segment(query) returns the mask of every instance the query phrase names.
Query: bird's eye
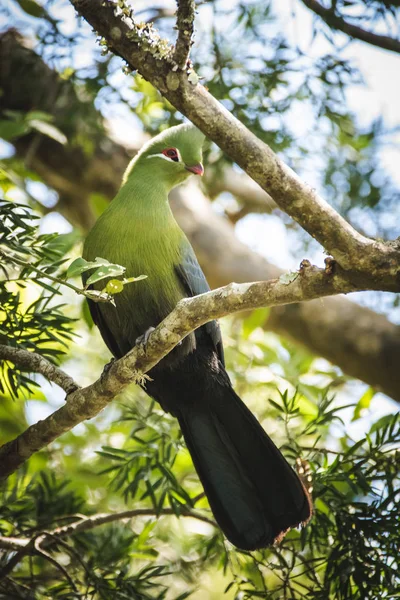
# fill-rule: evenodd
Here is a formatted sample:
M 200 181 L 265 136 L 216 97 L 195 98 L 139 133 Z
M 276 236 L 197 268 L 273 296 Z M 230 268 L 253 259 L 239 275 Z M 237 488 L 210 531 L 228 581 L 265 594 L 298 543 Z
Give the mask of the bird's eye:
M 164 150 L 161 153 L 170 159 L 176 162 L 179 162 L 179 157 L 177 149 L 173 148 L 168 148 Z

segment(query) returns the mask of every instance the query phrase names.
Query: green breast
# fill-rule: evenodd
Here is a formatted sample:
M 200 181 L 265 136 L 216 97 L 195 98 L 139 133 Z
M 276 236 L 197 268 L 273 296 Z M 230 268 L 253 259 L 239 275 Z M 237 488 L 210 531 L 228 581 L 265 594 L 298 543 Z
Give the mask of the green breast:
M 126 285 L 123 292 L 115 296 L 116 307 L 102 303 L 97 306 L 104 324 L 125 352 L 134 345 L 136 338 L 150 327 L 155 326 L 171 312 L 181 298 L 185 296 L 176 274 L 175 267 L 180 261 L 180 254 L 184 235 L 175 221 L 169 208 L 155 218 L 154 211 L 135 213 L 130 204 L 128 209 L 124 203 L 117 204 L 115 200 L 100 218 L 86 239 L 83 255 L 88 261 L 99 257 L 126 267 L 126 277 L 146 275 L 146 279 Z M 105 283 L 100 281 L 96 288 L 102 289 Z

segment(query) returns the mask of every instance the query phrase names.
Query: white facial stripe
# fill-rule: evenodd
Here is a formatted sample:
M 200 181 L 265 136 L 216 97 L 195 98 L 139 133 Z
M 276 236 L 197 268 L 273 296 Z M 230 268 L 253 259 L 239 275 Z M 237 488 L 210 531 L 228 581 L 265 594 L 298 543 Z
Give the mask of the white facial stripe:
M 156 157 L 161 158 L 168 161 L 174 162 L 172 159 L 161 153 L 157 154 L 155 154 L 147 156 L 146 158 L 149 159 L 154 158 Z
M 162 153 L 157 153 L 159 154 L 153 154 L 146 157 L 148 159 L 154 158 L 156 157 L 161 158 L 168 161 L 173 162 L 178 162 L 176 161 L 175 161 L 171 158 L 167 156 Z M 181 156 L 179 151 L 180 150 L 176 149 L 179 161 L 180 162 L 182 162 Z

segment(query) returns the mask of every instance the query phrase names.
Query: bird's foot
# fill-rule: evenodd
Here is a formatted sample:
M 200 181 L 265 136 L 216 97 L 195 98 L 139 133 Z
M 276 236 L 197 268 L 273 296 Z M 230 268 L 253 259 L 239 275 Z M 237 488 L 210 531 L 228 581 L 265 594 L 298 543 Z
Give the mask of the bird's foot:
M 105 365 L 101 374 L 100 379 L 103 380 L 105 376 L 106 376 L 114 362 L 116 361 L 116 357 L 112 357 L 110 361 Z
M 154 327 L 150 326 L 145 332 L 145 333 L 135 339 L 135 345 L 139 345 L 143 346 L 144 351 L 146 350 L 146 346 L 150 335 L 155 329 Z

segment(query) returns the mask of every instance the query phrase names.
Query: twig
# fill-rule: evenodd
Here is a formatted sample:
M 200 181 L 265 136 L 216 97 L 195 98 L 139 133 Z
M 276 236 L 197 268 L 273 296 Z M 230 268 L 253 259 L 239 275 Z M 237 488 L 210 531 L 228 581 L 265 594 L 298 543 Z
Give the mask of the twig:
M 178 32 L 173 59 L 180 69 L 185 69 L 189 58 L 190 50 L 192 43 L 192 39 L 194 31 L 195 5 L 195 0 L 177 0 L 178 5 L 176 27 L 177 25 Z
M 135 509 L 123 511 L 116 513 L 110 513 L 98 514 L 81 520 L 71 524 L 56 528 L 51 533 L 54 537 L 61 536 L 69 536 L 84 531 L 88 531 L 104 524 L 126 519 L 143 516 L 173 515 L 177 514 L 170 508 L 165 508 L 158 513 L 153 509 Z M 215 521 L 194 510 L 183 508 L 180 514 L 184 517 L 191 517 L 216 527 Z
M 351 37 L 381 48 L 398 53 L 400 53 L 400 40 L 393 38 L 389 36 L 379 35 L 361 28 L 348 22 L 336 13 L 333 7 L 327 8 L 322 5 L 316 0 L 302 0 L 303 4 L 323 19 L 324 22 L 330 27 L 334 29 L 339 30 Z
M 50 274 L 38 267 L 17 257 L 13 252 L 12 255 L 6 253 L 1 247 L 0 249 L 0 256 L 1 256 L 23 267 L 28 267 L 40 275 L 37 279 L 42 278 L 46 278 L 54 282 L 69 288 L 79 295 L 82 295 L 90 299 L 95 302 L 112 302 L 112 296 L 106 293 L 88 289 L 81 289 L 65 280 Z
M 43 375 L 47 380 L 57 384 L 68 394 L 72 393 L 79 388 L 78 384 L 66 373 L 62 370 L 37 353 L 4 345 L 0 345 L 0 360 L 5 360 L 13 362 L 17 366 L 23 369 Z
M 76 585 L 63 565 L 62 565 L 47 552 L 41 548 L 41 544 L 45 539 L 45 535 L 36 538 L 34 542 L 34 546 L 35 554 L 41 556 L 51 563 L 51 564 L 63 574 L 65 578 L 69 583 L 73 590 L 76 592 L 78 591 Z
M 7 577 L 25 556 L 33 554 L 41 555 L 48 560 L 63 572 L 64 576 L 68 579 L 71 585 L 74 585 L 69 576 L 64 569 L 48 552 L 43 550 L 43 545 L 47 548 L 53 544 L 61 543 L 65 545 L 60 538 L 71 536 L 82 532 L 91 530 L 102 525 L 117 521 L 143 516 L 149 516 L 158 517 L 161 515 L 167 515 L 176 516 L 175 511 L 171 508 L 165 508 L 158 512 L 153 509 L 135 509 L 112 513 L 105 513 L 83 518 L 76 522 L 47 531 L 38 533 L 32 538 L 20 538 L 0 536 L 0 548 L 13 551 L 18 550 L 15 554 L 0 572 L 0 579 Z M 193 518 L 211 525 L 217 527 L 215 521 L 196 511 L 190 509 L 182 508 L 180 516 Z M 68 550 L 72 553 L 79 559 L 74 549 L 68 547 Z

